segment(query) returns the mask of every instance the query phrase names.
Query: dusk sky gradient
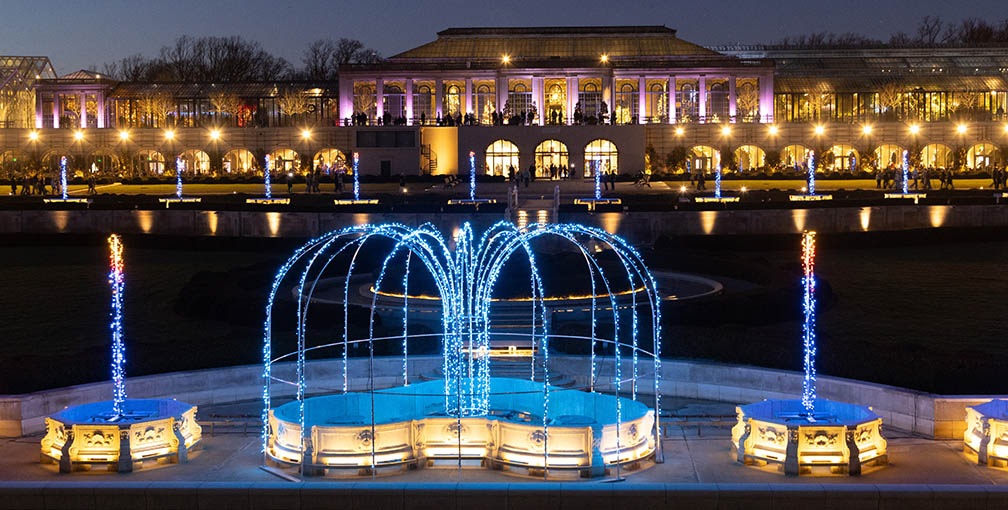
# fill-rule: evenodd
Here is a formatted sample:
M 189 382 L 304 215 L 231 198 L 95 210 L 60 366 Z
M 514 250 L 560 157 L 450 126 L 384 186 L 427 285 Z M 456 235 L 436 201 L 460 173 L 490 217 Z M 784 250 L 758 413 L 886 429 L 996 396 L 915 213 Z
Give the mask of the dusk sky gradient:
M 152 57 L 179 35 L 238 35 L 261 42 L 265 49 L 300 68 L 302 51 L 316 38 L 357 38 L 386 57 L 434 39 L 437 31 L 455 26 L 665 25 L 677 29 L 680 38 L 704 45 L 716 44 L 769 42 L 785 36 L 823 31 L 854 32 L 885 40 L 895 31 L 911 32 L 924 15 L 938 16 L 947 22 L 975 16 L 995 22 L 1008 17 L 1008 4 L 1003 0 L 836 1 L 827 3 L 804 0 L 683 2 L 654 0 L 632 1 L 594 0 L 504 1 L 454 0 L 432 1 L 336 1 L 308 0 L 292 2 L 257 0 L 140 0 L 46 1 L 2 0 L 0 31 L 0 55 L 48 55 L 60 75 L 84 68 L 101 69 L 103 63 L 139 53 Z

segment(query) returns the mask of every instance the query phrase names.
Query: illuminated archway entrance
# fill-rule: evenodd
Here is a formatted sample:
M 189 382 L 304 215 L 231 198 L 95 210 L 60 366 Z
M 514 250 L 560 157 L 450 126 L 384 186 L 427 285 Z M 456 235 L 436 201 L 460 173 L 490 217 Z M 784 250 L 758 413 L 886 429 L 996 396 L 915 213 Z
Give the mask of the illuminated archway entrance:
M 519 152 L 516 146 L 510 141 L 501 139 L 493 142 L 486 148 L 485 159 L 485 172 L 490 175 L 510 177 L 512 170 L 519 171 Z
M 619 173 L 618 160 L 618 151 L 616 145 L 608 140 L 602 139 L 598 139 L 588 143 L 585 147 L 584 177 L 593 177 L 594 166 L 597 164 L 599 169 L 603 174 L 611 172 Z
M 542 142 L 536 147 L 534 155 L 535 159 L 536 177 L 550 178 L 550 170 L 554 165 L 558 169 L 567 168 L 569 163 L 568 160 L 568 150 L 566 145 L 558 140 L 551 139 Z

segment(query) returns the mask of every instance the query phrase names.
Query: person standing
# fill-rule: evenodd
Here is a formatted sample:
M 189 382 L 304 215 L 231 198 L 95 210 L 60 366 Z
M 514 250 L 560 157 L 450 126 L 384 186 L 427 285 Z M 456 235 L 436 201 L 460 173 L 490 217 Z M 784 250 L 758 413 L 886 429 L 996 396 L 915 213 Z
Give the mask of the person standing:
M 609 171 L 609 175 L 610 187 L 612 191 L 615 191 L 616 179 L 616 170 L 612 169 Z
M 293 187 L 292 172 L 287 172 L 286 175 L 286 182 L 287 190 L 288 194 L 292 194 L 293 190 Z
M 342 193 L 344 189 L 344 172 L 342 171 L 342 167 L 339 167 L 336 172 L 335 186 L 338 193 Z

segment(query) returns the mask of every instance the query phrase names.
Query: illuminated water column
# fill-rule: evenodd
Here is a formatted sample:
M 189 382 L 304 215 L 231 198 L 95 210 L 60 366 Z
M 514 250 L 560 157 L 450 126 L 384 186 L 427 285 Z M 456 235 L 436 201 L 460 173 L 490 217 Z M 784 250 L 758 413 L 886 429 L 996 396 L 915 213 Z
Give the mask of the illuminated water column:
M 813 416 L 816 397 L 816 379 L 815 358 L 816 354 L 815 335 L 815 276 L 814 272 L 815 250 L 815 231 L 804 231 L 802 239 L 802 260 L 803 276 L 802 280 L 803 292 L 803 306 L 804 318 L 803 325 L 804 361 L 804 376 L 803 383 L 802 404 L 810 420 Z
M 353 174 L 354 182 L 353 184 L 354 200 L 359 200 L 359 193 L 360 189 L 359 180 L 359 153 L 354 151 L 353 156 Z
M 908 151 L 904 150 L 902 153 L 902 193 L 907 194 L 908 192 L 908 173 L 909 168 L 908 155 Z
M 600 169 L 600 160 L 593 160 L 592 163 L 593 167 L 594 181 L 594 187 L 595 199 L 598 200 L 601 198 L 601 178 L 599 169 Z
M 475 200 L 476 179 L 475 158 L 475 153 L 472 151 L 469 152 L 470 176 L 470 200 Z
M 182 182 L 182 174 L 184 167 L 183 161 L 181 157 L 177 157 L 176 162 L 176 172 L 177 176 L 176 187 L 176 192 L 177 198 L 182 198 L 183 185 Z
M 124 370 L 125 352 L 122 325 L 122 313 L 124 282 L 124 276 L 121 239 L 114 233 L 108 239 L 110 250 L 110 266 L 109 281 L 112 291 L 110 332 L 112 332 L 112 359 L 113 401 L 113 415 L 118 416 L 123 416 L 123 403 L 126 399 L 126 393 L 124 379 Z
M 808 168 L 808 195 L 815 195 L 815 155 L 814 151 L 809 151 Z
M 715 179 L 715 183 L 714 196 L 717 200 L 721 198 L 721 181 L 722 173 L 720 161 L 716 166 Z
M 265 197 L 270 200 L 271 196 L 271 159 L 269 155 L 266 155 L 265 158 L 264 175 L 265 193 Z
M 66 172 L 67 160 L 66 156 L 62 156 L 60 159 L 60 170 L 61 188 L 62 200 L 67 200 L 68 196 L 67 183 L 67 176 Z

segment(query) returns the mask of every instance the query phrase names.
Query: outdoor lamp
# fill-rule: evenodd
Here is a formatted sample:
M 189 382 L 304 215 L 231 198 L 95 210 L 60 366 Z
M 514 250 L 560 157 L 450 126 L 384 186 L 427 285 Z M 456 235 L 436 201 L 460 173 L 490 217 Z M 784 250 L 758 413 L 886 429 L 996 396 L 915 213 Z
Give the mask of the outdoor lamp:
M 74 140 L 79 141 L 83 140 L 84 136 L 84 135 L 83 131 L 77 129 L 74 133 Z
M 39 135 L 37 131 L 33 131 L 29 132 L 29 139 L 32 141 L 36 141 L 39 139 Z
M 164 135 L 166 140 L 173 140 L 175 135 L 174 131 L 170 130 L 165 130 Z
M 129 136 L 129 135 L 128 131 L 124 130 L 123 130 L 119 132 L 119 138 L 124 141 L 128 140 Z

